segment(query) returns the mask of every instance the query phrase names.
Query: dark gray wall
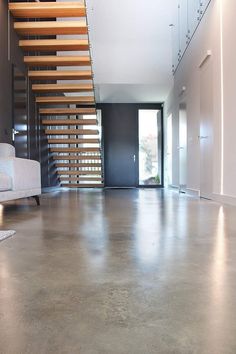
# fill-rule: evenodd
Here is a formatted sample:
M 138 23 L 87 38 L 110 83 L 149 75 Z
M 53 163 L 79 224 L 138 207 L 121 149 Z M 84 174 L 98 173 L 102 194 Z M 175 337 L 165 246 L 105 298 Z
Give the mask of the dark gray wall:
M 0 69 L 0 137 L 0 141 L 10 143 L 12 142 L 12 130 L 13 102 L 13 96 L 12 92 L 13 80 L 12 76 L 13 76 L 12 66 L 15 65 L 19 68 L 21 72 L 26 74 L 26 69 L 23 63 L 23 54 L 18 46 L 18 39 L 13 29 L 13 23 L 12 19 L 8 20 L 8 2 L 5 0 L 0 0 Z
M 12 91 L 13 83 L 13 65 L 16 65 L 22 72 L 26 74 L 26 68 L 23 62 L 23 54 L 18 45 L 18 38 L 13 29 L 13 19 L 8 20 L 8 0 L 0 0 L 0 142 L 3 142 L 12 144 L 13 108 L 13 95 Z M 58 181 L 48 147 L 47 140 L 42 129 L 36 109 L 35 100 L 34 95 L 31 90 L 31 83 L 28 82 L 28 158 L 37 160 L 41 162 L 42 178 L 42 187 L 48 187 L 57 185 Z

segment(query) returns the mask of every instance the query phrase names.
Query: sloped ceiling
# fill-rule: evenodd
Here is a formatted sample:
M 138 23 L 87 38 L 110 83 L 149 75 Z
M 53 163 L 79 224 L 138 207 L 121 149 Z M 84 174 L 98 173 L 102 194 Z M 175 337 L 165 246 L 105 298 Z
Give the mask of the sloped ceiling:
M 172 76 L 171 72 L 172 58 L 171 35 L 169 24 L 171 23 L 172 15 L 173 0 L 99 0 L 87 0 L 88 17 L 95 84 L 97 102 L 163 102 L 167 96 L 172 84 Z

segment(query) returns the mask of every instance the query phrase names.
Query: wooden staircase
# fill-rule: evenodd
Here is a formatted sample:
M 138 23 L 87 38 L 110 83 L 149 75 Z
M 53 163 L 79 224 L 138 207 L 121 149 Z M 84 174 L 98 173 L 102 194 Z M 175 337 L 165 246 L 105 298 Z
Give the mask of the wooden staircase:
M 42 126 L 45 130 L 53 159 L 62 186 L 77 188 L 103 187 L 102 161 L 100 139 L 95 100 L 91 58 L 86 10 L 86 5 L 83 1 L 67 2 L 30 2 L 9 2 L 9 10 L 14 19 L 14 28 L 19 37 L 19 46 L 24 52 L 24 61 L 28 68 L 28 76 L 32 85 L 32 90 L 35 95 Z

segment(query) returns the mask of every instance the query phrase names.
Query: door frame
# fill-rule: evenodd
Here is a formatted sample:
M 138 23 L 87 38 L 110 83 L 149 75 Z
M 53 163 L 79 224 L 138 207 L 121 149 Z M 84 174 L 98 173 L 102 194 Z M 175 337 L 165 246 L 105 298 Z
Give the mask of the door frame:
M 137 135 L 136 139 L 135 156 L 136 154 L 135 173 L 136 176 L 135 181 L 135 186 L 132 188 L 149 188 L 147 189 L 154 188 L 163 188 L 164 186 L 164 119 L 163 110 L 164 104 L 162 103 L 125 103 L 123 104 L 128 104 L 133 106 L 135 108 L 136 112 L 136 117 L 137 125 L 138 127 L 139 110 L 159 110 L 161 113 L 161 167 L 162 165 L 161 174 L 161 184 L 159 185 L 147 185 L 147 186 L 139 184 L 139 136 Z M 98 108 L 101 112 L 101 122 L 102 136 L 101 140 L 102 152 L 103 166 L 103 170 L 105 169 L 104 162 L 105 164 L 104 153 L 104 139 L 103 116 L 103 109 L 106 104 L 107 103 L 100 103 L 102 104 L 97 104 L 97 110 Z M 105 175 L 104 176 L 104 183 L 106 187 Z M 116 104 L 122 104 L 124 103 L 120 102 Z

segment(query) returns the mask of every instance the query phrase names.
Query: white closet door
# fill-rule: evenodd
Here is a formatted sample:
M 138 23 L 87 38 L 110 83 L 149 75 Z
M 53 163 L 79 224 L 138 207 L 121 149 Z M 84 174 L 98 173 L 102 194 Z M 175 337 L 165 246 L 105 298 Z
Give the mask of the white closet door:
M 188 6 L 187 1 L 189 0 L 182 0 L 179 2 L 180 10 L 180 49 L 181 53 L 180 51 L 181 56 L 182 56 L 186 48 L 188 43 L 187 44 L 188 37 L 187 39 L 188 31 Z
M 199 20 L 199 11 L 200 5 L 199 0 L 188 0 L 188 35 L 189 39 L 192 37 L 195 30 L 198 24 Z
M 213 181 L 213 168 L 212 164 L 213 152 L 213 76 L 212 61 L 210 57 L 203 65 L 200 70 L 200 133 L 199 137 L 200 143 L 200 194 L 202 198 L 212 199 Z
M 200 14 L 200 18 L 203 16 L 207 8 L 207 7 L 211 0 L 199 0 L 199 2 L 200 8 L 199 6 L 200 12 L 199 12 Z
M 187 118 L 186 105 L 184 104 L 180 104 L 179 113 L 179 183 L 180 191 L 184 191 L 186 190 L 187 182 Z
M 173 26 L 172 30 L 173 32 L 172 40 L 173 60 L 174 70 L 176 69 L 180 60 L 180 9 L 179 2 L 175 0 L 174 3 L 174 7 Z

